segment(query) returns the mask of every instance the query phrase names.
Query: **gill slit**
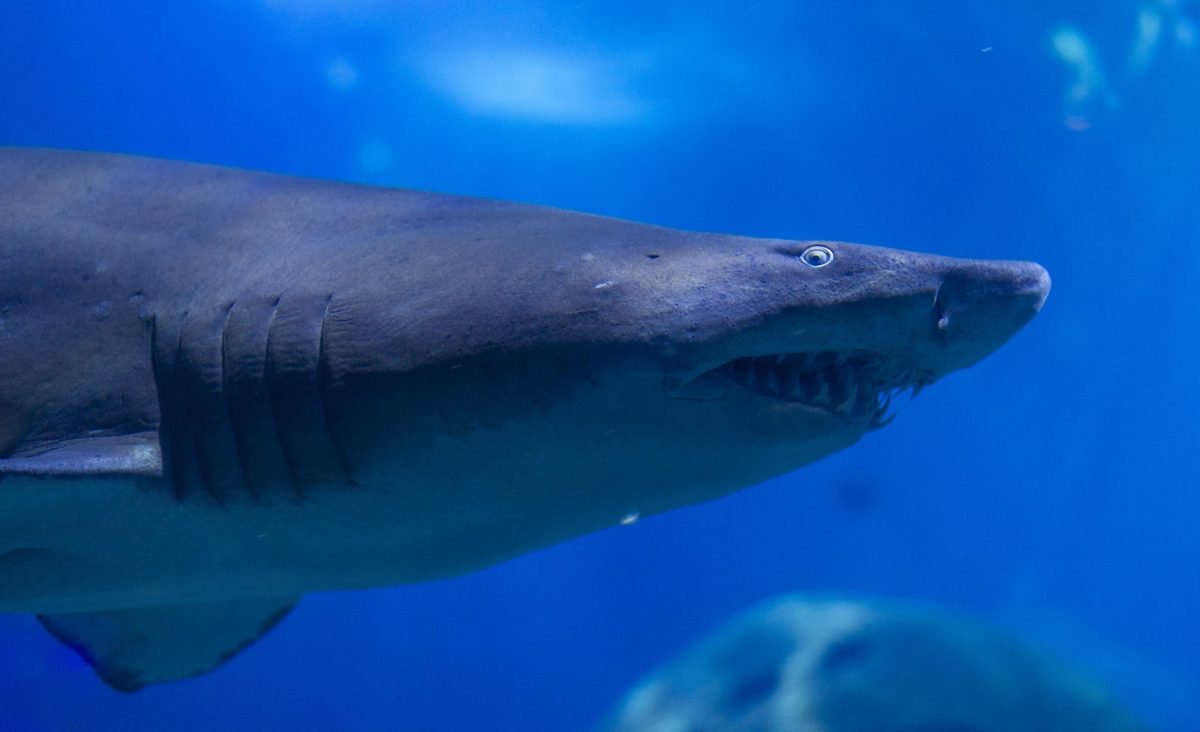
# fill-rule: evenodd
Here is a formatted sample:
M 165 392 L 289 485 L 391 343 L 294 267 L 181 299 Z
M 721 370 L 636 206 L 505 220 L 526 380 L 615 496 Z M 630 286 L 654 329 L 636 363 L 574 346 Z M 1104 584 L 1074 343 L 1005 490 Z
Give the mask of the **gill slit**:
M 266 350 L 266 355 L 264 363 L 264 386 L 266 390 L 269 408 L 276 435 L 292 484 L 293 493 L 300 499 L 304 498 L 304 492 L 299 477 L 294 458 L 288 450 L 287 441 L 282 438 L 282 425 L 279 412 L 276 403 L 276 390 L 273 351 L 274 331 L 279 304 L 283 296 L 279 296 L 274 299 L 267 327 Z
M 215 487 L 205 458 L 198 428 L 201 422 L 194 400 L 181 393 L 178 408 L 184 413 L 190 433 L 189 439 L 198 477 L 205 492 L 217 505 L 222 505 L 223 501 Z M 174 360 L 175 382 L 187 378 L 184 369 L 184 339 L 187 332 L 190 311 L 185 310 L 180 323 L 180 334 L 175 348 Z
M 178 419 L 172 416 L 178 409 L 171 405 L 171 391 L 178 391 L 169 378 L 174 375 L 164 374 L 160 353 L 160 325 L 158 315 L 154 314 L 151 321 L 150 341 L 152 374 L 159 394 L 159 424 L 158 428 L 160 451 L 164 464 L 164 476 L 168 481 L 174 498 L 178 501 L 182 501 L 184 496 L 184 480 L 176 453 L 175 445 L 177 428 L 169 423 Z
M 331 420 L 328 402 L 328 391 L 330 387 L 330 374 L 327 363 L 326 354 L 326 326 L 334 293 L 330 293 L 327 297 L 321 319 L 319 336 L 316 369 L 318 398 L 323 422 L 340 469 L 349 485 L 353 487 L 358 487 L 360 483 L 354 477 L 342 445 L 338 439 Z
M 252 481 L 247 465 L 243 442 L 239 433 L 240 429 L 239 424 L 235 417 L 230 378 L 230 370 L 228 362 L 228 330 L 237 301 L 230 302 L 226 310 L 221 328 L 220 349 L 220 362 L 222 386 L 222 396 L 233 443 L 235 457 L 247 491 L 255 503 L 263 503 L 262 499 Z

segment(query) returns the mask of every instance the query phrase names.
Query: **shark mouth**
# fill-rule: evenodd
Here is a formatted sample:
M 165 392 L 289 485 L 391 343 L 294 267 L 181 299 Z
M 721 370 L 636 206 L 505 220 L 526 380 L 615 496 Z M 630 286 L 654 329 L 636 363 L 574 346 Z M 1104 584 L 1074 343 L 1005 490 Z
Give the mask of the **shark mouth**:
M 827 352 L 788 353 L 741 357 L 725 363 L 710 371 L 756 394 L 782 401 L 801 404 L 858 422 L 865 422 L 867 429 L 876 429 L 889 423 L 894 416 L 889 411 L 893 395 L 910 387 L 915 395 L 929 380 L 909 371 L 897 368 L 878 355 L 865 352 Z

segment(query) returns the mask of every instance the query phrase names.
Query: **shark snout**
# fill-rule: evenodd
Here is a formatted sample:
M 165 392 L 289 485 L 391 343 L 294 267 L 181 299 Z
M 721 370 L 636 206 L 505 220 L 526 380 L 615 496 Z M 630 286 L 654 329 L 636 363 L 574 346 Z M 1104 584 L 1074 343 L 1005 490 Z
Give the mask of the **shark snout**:
M 1032 262 L 1010 262 L 1005 264 L 1009 275 L 1014 296 L 1020 306 L 1029 307 L 1034 315 L 1041 309 L 1048 295 L 1051 284 L 1050 276 L 1046 269 L 1039 264 Z
M 1020 261 L 958 261 L 946 270 L 932 302 L 931 321 L 935 335 L 953 355 L 949 370 L 966 367 L 1000 347 L 1040 311 L 1049 293 L 1050 279 L 1048 272 L 1038 263 Z
M 935 305 L 946 309 L 983 304 L 1012 310 L 1014 315 L 1027 313 L 1030 318 L 1041 309 L 1050 289 L 1050 278 L 1048 273 L 1040 264 L 1023 261 L 966 261 L 949 268 L 943 276 L 942 281 L 935 295 Z
M 668 396 L 701 400 L 722 392 L 726 382 L 700 378 L 706 374 L 724 376 L 761 394 L 792 394 L 804 388 L 822 398 L 821 379 L 830 382 L 830 394 L 849 383 L 869 383 L 881 395 L 908 386 L 929 384 L 954 371 L 969 367 L 999 348 L 1032 319 L 1043 306 L 1051 286 L 1048 272 L 1037 263 L 1020 261 L 962 259 L 836 242 L 797 242 L 774 248 L 787 259 L 755 259 L 756 264 L 768 263 L 772 269 L 751 271 L 752 280 L 768 286 L 752 290 L 755 298 L 741 302 L 733 296 L 721 301 L 721 309 L 709 318 L 716 323 L 729 323 L 729 303 L 740 304 L 753 316 L 711 339 L 675 343 L 666 362 Z M 843 380 L 836 370 L 847 364 L 860 370 Z M 823 258 L 805 260 L 805 252 L 821 249 Z

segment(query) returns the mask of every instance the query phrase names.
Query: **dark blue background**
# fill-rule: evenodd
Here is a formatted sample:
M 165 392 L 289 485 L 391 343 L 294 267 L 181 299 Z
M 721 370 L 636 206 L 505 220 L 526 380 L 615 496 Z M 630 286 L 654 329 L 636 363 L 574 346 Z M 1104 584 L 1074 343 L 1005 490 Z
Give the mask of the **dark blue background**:
M 725 499 L 594 535 L 462 579 L 361 593 L 311 596 L 270 636 L 212 676 L 123 696 L 110 691 L 27 617 L 0 616 L 0 729 L 333 728 L 414 730 L 569 730 L 591 725 L 640 675 L 739 610 L 774 593 L 810 590 L 922 598 L 994 619 L 1108 680 L 1148 719 L 1167 730 L 1200 730 L 1200 478 L 1196 388 L 1200 266 L 1200 45 L 1188 42 L 1188 9 L 1159 0 L 1008 2 L 719 3 L 715 2 L 475 3 L 298 0 L 83 3 L 63 0 L 7 0 L 0 9 L 0 143 L 119 151 L 550 204 L 686 228 L 794 238 L 836 238 L 964 256 L 1038 259 L 1056 281 L 1045 312 L 1003 351 L 904 404 L 895 424 L 823 463 Z M 1085 39 L 1102 80 L 1084 100 L 1068 98 L 1079 73 L 1055 50 L 1054 36 Z M 1158 16 L 1164 33 L 1139 72 L 1130 57 L 1140 12 Z

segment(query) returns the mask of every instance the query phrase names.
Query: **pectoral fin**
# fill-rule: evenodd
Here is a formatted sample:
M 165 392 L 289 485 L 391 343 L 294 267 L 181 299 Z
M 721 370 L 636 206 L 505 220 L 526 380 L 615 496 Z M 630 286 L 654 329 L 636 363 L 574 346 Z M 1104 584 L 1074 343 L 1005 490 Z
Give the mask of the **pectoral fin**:
M 157 477 L 162 475 L 162 456 L 157 432 L 141 432 L 121 435 L 89 436 L 18 448 L 7 457 L 0 459 L 0 475 L 30 475 L 42 477 L 79 477 L 124 475 Z
M 87 613 L 78 613 L 38 616 L 41 623 L 60 641 L 76 650 L 109 686 L 130 693 L 148 685 L 184 679 L 205 673 L 221 665 L 274 627 L 294 607 L 295 599 L 266 598 L 150 607 Z

